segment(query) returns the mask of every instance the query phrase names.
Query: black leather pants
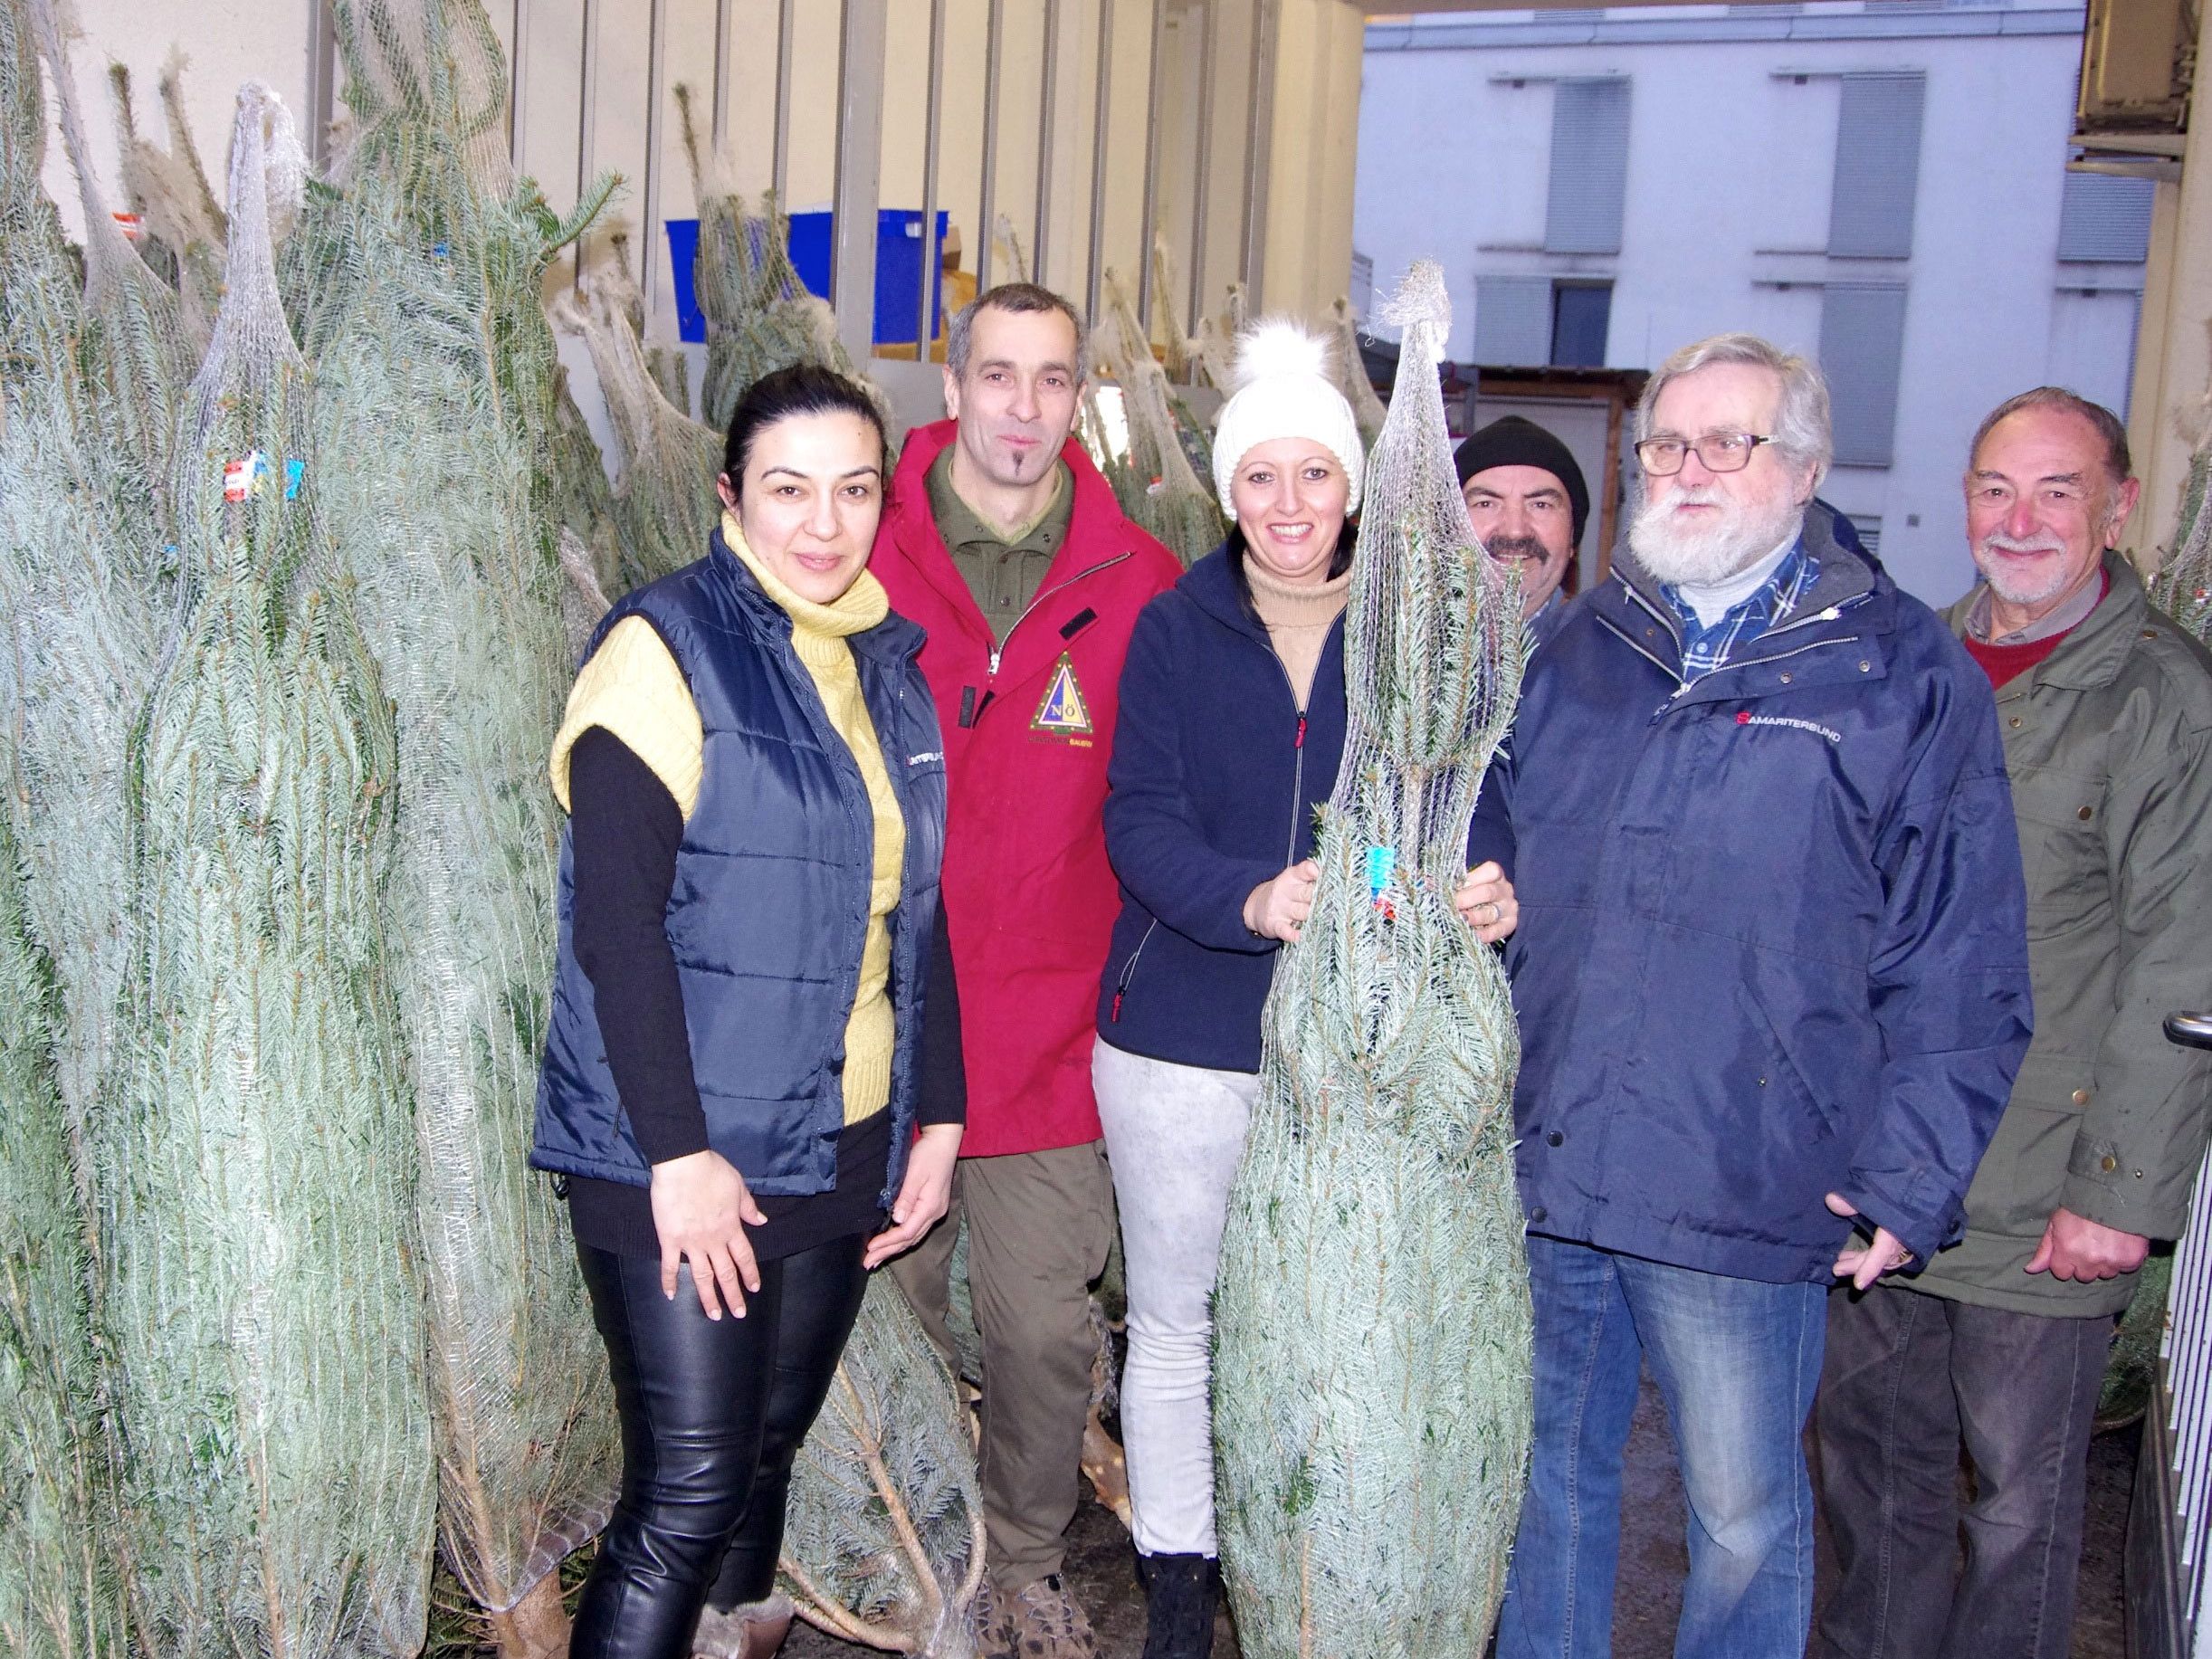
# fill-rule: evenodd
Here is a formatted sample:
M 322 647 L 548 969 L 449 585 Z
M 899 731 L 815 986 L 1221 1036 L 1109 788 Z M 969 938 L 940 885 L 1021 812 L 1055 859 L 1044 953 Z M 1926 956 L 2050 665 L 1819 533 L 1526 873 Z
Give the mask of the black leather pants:
M 827 1392 L 864 1293 L 863 1237 L 856 1234 L 760 1266 L 762 1289 L 747 1298 L 748 1316 L 710 1321 L 702 1311 L 686 1263 L 673 1301 L 663 1296 L 658 1261 L 577 1246 L 596 1325 L 607 1348 L 624 1440 L 623 1492 L 586 1586 L 571 1638 L 572 1659 L 687 1659 L 701 1607 L 726 1607 L 766 1597 L 773 1588 L 793 1460 Z

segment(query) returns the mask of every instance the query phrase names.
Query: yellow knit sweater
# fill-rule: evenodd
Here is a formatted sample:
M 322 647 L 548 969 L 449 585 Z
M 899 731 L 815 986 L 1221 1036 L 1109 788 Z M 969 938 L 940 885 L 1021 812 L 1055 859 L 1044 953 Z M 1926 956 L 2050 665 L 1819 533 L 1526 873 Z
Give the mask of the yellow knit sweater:
M 890 941 L 887 919 L 900 898 L 905 837 L 903 820 L 867 710 L 847 636 L 881 623 L 889 612 L 887 595 L 873 575 L 864 572 L 839 600 L 825 606 L 798 596 L 752 554 L 733 515 L 724 515 L 723 539 L 768 595 L 793 620 L 793 647 L 820 692 L 830 723 L 849 746 L 865 784 L 872 810 L 874 834 L 870 914 L 855 1001 L 846 1025 L 844 1079 L 844 1120 L 855 1123 L 884 1109 L 889 1101 L 895 1023 L 889 991 Z M 577 738 L 593 726 L 604 727 L 639 756 L 668 788 L 687 822 L 697 804 L 702 777 L 703 735 L 697 708 L 681 669 L 659 634 L 644 618 L 631 615 L 613 627 L 577 675 L 553 748 L 550 768 L 554 788 L 565 809 L 568 805 L 568 758 Z

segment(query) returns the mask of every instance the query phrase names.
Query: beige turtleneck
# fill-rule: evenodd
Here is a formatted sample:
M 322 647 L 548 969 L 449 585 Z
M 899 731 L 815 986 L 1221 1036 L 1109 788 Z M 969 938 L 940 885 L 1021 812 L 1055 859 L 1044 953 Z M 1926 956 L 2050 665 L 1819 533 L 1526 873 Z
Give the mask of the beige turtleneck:
M 1255 558 L 1245 557 L 1244 569 L 1255 606 L 1287 674 L 1301 713 L 1306 709 L 1318 662 L 1330 628 L 1347 603 L 1351 570 L 1318 586 L 1287 584 L 1265 572 Z

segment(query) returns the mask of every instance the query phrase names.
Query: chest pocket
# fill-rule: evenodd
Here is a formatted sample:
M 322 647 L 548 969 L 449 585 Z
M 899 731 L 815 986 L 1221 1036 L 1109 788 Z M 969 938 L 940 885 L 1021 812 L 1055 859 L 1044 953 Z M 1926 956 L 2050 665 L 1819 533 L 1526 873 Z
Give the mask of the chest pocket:
M 2031 939 L 2064 934 L 2088 924 L 2108 911 L 2111 899 L 2104 828 L 2105 796 L 2103 778 L 2055 768 L 2027 765 L 2013 770 L 2011 788 L 2028 897 L 2028 929 Z

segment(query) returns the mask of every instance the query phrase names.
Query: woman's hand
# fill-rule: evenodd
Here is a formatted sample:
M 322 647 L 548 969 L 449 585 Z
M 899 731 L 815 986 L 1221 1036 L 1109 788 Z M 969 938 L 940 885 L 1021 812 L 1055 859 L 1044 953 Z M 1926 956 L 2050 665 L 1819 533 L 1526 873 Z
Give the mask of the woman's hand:
M 892 1225 L 870 1240 L 863 1263 L 870 1270 L 912 1247 L 946 1215 L 949 1206 L 953 1174 L 963 1131 L 960 1124 L 946 1123 L 924 1126 L 910 1155 L 907 1169 L 891 1209 Z
M 1296 943 L 1302 925 L 1311 913 L 1318 871 L 1318 863 L 1310 859 L 1289 867 L 1270 881 L 1254 889 L 1244 905 L 1243 919 L 1248 930 L 1256 936 Z
M 1495 944 L 1511 935 L 1518 923 L 1518 903 L 1514 890 L 1497 861 L 1488 861 L 1470 871 L 1454 894 L 1454 906 L 1483 943 Z
M 701 1307 L 710 1320 L 720 1320 L 725 1302 L 737 1318 L 745 1316 L 744 1292 L 758 1292 L 762 1281 L 743 1224 L 766 1222 L 736 1168 L 711 1149 L 653 1165 L 650 1189 L 652 1211 L 662 1250 L 662 1287 L 670 1301 L 676 1297 L 681 1261 L 689 1256 Z

